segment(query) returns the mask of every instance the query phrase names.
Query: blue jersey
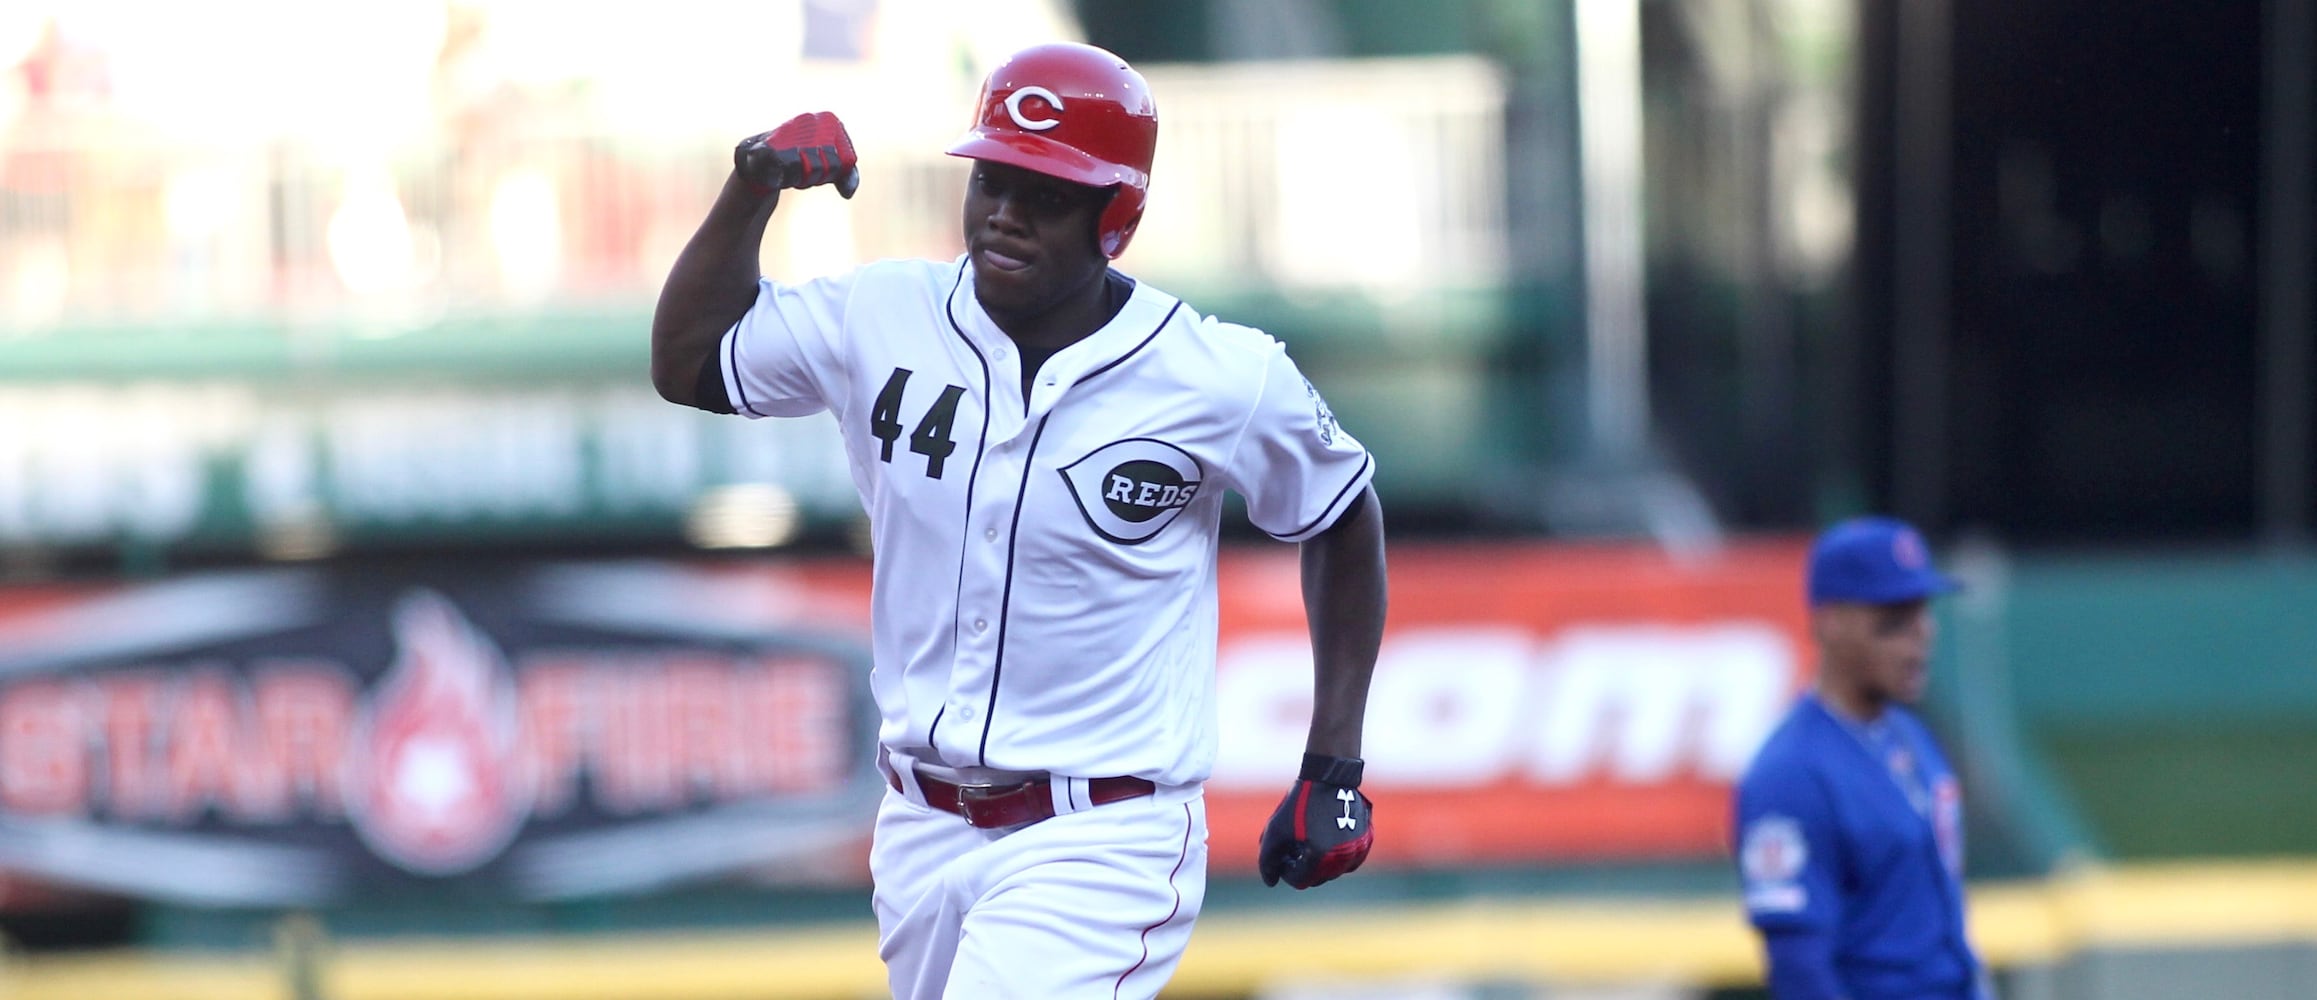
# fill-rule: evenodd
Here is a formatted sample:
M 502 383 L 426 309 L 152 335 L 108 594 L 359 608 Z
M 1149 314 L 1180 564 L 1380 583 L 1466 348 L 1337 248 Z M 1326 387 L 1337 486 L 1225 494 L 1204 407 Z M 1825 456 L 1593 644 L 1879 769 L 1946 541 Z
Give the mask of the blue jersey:
M 1871 725 L 1840 718 L 1814 694 L 1802 697 L 1757 754 L 1738 786 L 1735 830 L 1745 909 L 1769 948 L 1772 987 L 1779 1000 L 1966 1000 L 1979 996 L 1980 967 L 1965 937 L 1961 789 L 1928 730 L 1913 714 L 1893 706 Z

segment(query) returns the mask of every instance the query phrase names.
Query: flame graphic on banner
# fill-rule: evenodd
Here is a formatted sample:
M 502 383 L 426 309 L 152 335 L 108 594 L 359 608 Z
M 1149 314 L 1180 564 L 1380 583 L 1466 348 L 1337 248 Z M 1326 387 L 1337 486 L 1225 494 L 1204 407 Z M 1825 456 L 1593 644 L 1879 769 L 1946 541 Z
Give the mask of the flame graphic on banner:
M 418 590 L 400 600 L 393 616 L 398 658 L 376 689 L 358 728 L 350 761 L 350 817 L 364 842 L 380 856 L 408 870 L 425 875 L 450 875 L 472 870 L 501 853 L 528 814 L 530 791 L 514 765 L 517 737 L 515 698 L 502 655 L 449 601 L 430 591 Z

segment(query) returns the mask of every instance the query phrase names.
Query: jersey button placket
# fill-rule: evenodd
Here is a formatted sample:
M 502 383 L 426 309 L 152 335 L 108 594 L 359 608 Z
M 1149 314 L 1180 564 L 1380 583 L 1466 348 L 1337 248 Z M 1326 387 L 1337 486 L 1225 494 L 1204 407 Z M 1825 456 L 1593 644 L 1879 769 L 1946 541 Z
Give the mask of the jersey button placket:
M 960 747 L 974 754 L 987 735 L 979 731 L 992 714 L 985 708 L 996 680 L 999 611 L 1003 607 L 1008 550 L 1003 544 L 964 547 L 957 620 L 958 645 L 950 674 L 950 717 L 970 728 L 959 734 Z M 964 539 L 971 540 L 976 524 L 985 539 L 1002 543 L 1021 480 L 1023 440 L 1017 427 L 1004 426 L 1011 421 L 994 420 L 982 470 L 975 480 L 973 501 L 964 528 Z M 973 763 L 971 758 L 954 762 Z

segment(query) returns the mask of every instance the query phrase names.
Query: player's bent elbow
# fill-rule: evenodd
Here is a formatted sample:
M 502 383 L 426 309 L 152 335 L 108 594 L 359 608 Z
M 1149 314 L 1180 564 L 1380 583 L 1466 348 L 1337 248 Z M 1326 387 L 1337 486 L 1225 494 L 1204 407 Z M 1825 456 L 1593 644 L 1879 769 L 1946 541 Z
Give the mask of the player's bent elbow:
M 673 361 L 660 352 L 655 352 L 651 364 L 651 381 L 658 394 L 667 402 L 689 406 L 694 404 L 693 391 L 697 373 L 697 365 L 689 372 L 683 372 L 679 363 Z
M 698 385 L 703 369 L 710 361 L 714 351 L 715 335 L 704 336 L 686 328 L 681 318 L 663 313 L 655 315 L 652 329 L 650 375 L 654 388 L 665 401 L 688 406 L 697 405 Z

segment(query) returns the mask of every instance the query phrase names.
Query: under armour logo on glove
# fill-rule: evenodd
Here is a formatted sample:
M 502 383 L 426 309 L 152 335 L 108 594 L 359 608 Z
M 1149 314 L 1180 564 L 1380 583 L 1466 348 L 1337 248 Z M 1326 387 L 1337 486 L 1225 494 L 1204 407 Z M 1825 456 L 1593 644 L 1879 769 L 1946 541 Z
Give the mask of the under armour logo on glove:
M 816 112 L 796 116 L 775 129 L 741 141 L 734 150 L 735 172 L 760 196 L 782 188 L 802 189 L 834 182 L 840 195 L 849 199 L 857 190 L 860 180 L 855 149 L 841 122 L 830 112 Z
M 1312 888 L 1359 868 L 1373 846 L 1372 803 L 1357 789 L 1364 766 L 1360 760 L 1306 753 L 1299 779 L 1272 815 L 1260 838 L 1259 871 L 1267 887 L 1284 881 L 1296 889 Z

